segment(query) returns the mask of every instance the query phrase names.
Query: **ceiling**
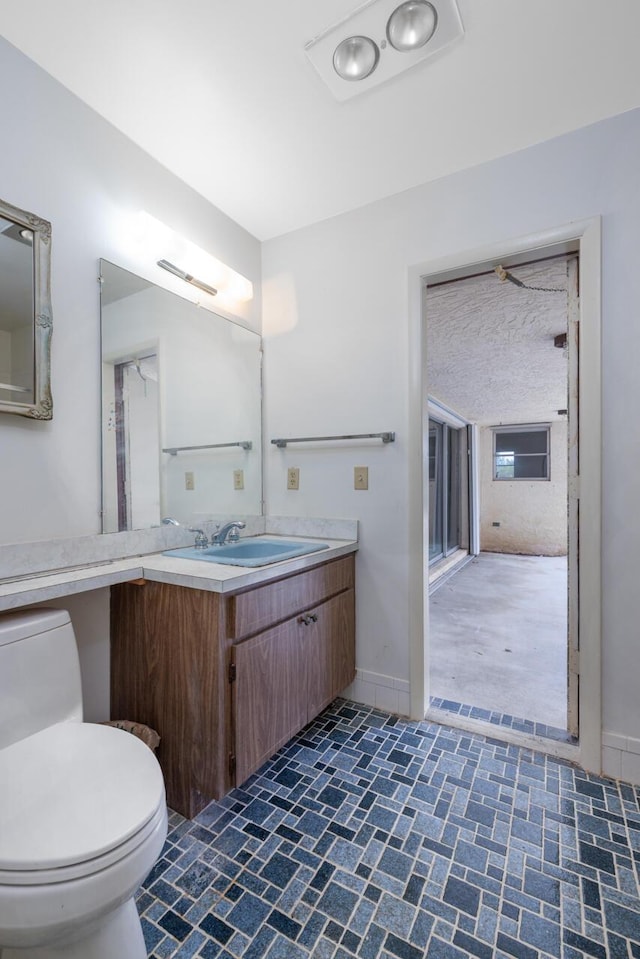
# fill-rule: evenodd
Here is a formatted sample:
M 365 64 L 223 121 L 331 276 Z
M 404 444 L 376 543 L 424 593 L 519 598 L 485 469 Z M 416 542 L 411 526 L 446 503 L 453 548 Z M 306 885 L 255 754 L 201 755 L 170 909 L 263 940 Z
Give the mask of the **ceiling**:
M 492 272 L 429 288 L 427 295 L 427 346 L 429 394 L 464 418 L 480 425 L 549 422 L 559 419 L 558 410 L 568 407 L 567 387 L 568 381 L 567 350 L 554 346 L 554 336 L 567 331 L 567 259 L 561 258 L 510 268 L 510 272 L 527 286 L 543 288 L 538 290 L 519 287 L 508 281 L 502 281 Z
M 306 59 L 304 44 L 359 6 L 359 0 L 275 0 L 171 0 L 0 0 L 0 33 L 165 166 L 260 239 L 266 239 L 539 142 L 640 105 L 640 58 L 636 52 L 640 27 L 640 3 L 634 0 L 536 0 L 458 0 L 466 35 L 455 45 L 381 86 L 339 104 Z

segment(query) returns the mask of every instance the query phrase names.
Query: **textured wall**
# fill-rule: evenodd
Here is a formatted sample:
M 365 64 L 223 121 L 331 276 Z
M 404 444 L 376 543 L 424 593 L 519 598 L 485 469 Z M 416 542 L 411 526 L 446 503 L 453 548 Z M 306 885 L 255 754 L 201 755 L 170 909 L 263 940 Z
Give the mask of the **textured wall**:
M 567 420 L 553 423 L 550 433 L 550 481 L 493 481 L 493 434 L 490 428 L 485 427 L 480 429 L 480 472 L 481 522 L 480 543 L 482 551 L 554 556 L 567 554 Z M 492 522 L 500 522 L 499 528 L 492 527 Z
M 567 548 L 567 421 L 556 412 L 567 407 L 567 351 L 554 347 L 554 336 L 567 330 L 567 266 L 565 257 L 511 268 L 511 273 L 528 287 L 522 288 L 491 273 L 433 287 L 427 293 L 427 358 L 429 390 L 434 397 L 480 427 L 479 455 L 481 550 L 538 555 L 565 555 Z M 492 425 L 551 423 L 551 481 L 493 481 Z

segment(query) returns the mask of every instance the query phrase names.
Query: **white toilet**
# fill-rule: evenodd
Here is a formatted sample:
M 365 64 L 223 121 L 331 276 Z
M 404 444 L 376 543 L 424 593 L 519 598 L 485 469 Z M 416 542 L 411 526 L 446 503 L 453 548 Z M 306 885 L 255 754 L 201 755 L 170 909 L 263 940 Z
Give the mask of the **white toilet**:
M 0 959 L 145 959 L 147 953 L 132 896 L 157 859 L 168 831 L 163 776 L 154 754 L 138 738 L 112 727 L 83 723 L 79 661 L 72 625 L 66 610 L 42 609 L 0 615 Z

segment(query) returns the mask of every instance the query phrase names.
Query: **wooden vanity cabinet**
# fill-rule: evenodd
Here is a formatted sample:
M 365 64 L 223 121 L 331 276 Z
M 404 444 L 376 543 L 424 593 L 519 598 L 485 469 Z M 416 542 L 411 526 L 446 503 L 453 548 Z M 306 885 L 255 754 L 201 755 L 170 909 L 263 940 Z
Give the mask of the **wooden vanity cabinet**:
M 223 604 L 221 594 L 144 580 L 111 587 L 111 715 L 113 719 L 132 719 L 150 726 L 160 734 L 161 740 L 157 753 L 164 774 L 168 805 L 190 819 L 213 798 L 221 797 L 228 788 L 228 779 L 222 758 L 226 722 L 224 689 L 226 684 L 225 651 L 217 639 Z
M 235 732 L 235 763 L 236 783 L 240 784 L 265 761 L 324 708 L 353 680 L 355 673 L 354 648 L 354 590 L 350 589 L 252 638 L 232 646 L 232 720 Z
M 213 798 L 218 798 L 243 781 L 351 683 L 355 675 L 354 559 L 352 555 L 231 595 L 145 581 L 112 587 L 111 614 L 111 711 L 114 718 L 132 719 L 154 727 L 162 737 L 157 755 L 164 772 L 169 806 L 191 819 Z

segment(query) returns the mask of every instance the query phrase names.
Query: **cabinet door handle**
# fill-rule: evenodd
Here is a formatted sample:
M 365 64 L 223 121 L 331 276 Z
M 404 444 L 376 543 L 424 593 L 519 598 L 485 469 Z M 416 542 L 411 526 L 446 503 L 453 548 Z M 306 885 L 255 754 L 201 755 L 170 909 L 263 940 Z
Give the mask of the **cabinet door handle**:
M 318 621 L 318 615 L 314 613 L 310 614 L 303 614 L 298 618 L 298 622 L 303 625 L 307 626 Z

